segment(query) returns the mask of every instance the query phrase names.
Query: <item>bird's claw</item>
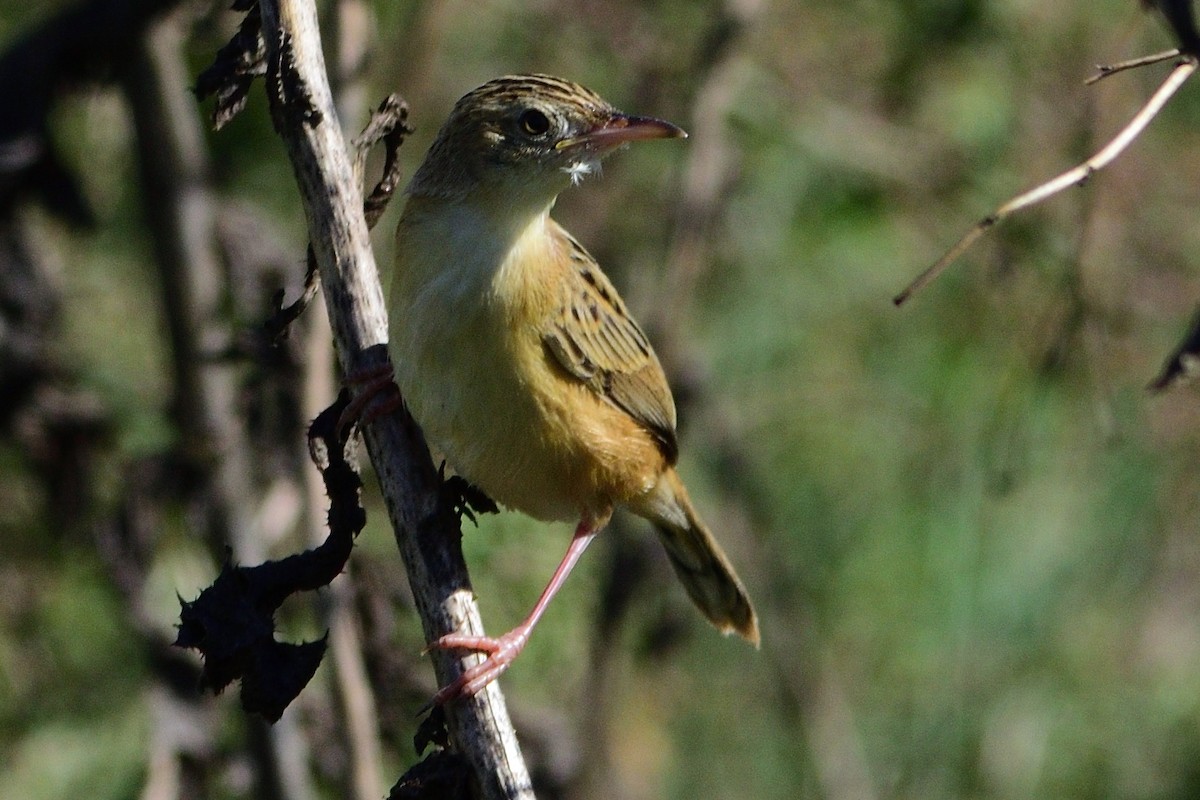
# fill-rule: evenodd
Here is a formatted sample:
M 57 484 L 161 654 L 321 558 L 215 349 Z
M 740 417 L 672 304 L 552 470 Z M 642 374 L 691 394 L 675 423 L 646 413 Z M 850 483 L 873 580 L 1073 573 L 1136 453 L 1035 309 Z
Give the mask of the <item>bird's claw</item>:
M 339 418 L 337 429 L 339 437 L 344 440 L 353 426 L 368 424 L 404 408 L 404 402 L 394 378 L 393 366 L 389 363 L 385 363 L 362 370 L 347 377 L 345 383 L 359 387 L 354 398 L 350 402 Z
M 472 697 L 506 671 L 522 650 L 529 637 L 529 631 L 519 627 L 499 637 L 471 636 L 459 634 L 446 634 L 425 648 L 427 653 L 433 650 L 465 650 L 488 654 L 484 660 L 466 669 L 452 682 L 440 690 L 422 709 L 421 713 L 435 706 L 441 706 L 452 701 Z

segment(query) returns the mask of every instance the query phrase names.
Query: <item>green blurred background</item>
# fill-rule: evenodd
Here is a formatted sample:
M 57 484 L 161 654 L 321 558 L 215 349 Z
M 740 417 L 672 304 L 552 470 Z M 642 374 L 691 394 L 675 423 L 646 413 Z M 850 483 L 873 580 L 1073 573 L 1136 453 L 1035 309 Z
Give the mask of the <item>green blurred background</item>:
M 557 755 L 528 751 L 531 761 L 559 764 L 542 796 L 634 798 L 1181 798 L 1200 796 L 1200 418 L 1195 388 L 1146 391 L 1199 302 L 1200 89 L 1188 85 L 1126 155 L 1090 182 L 1000 226 L 926 292 L 898 310 L 889 298 L 1000 201 L 1082 160 L 1124 124 L 1170 68 L 1159 65 L 1084 87 L 1094 65 L 1170 47 L 1166 26 L 1131 1 L 728 0 L 368 3 L 369 47 L 360 86 L 366 105 L 395 90 L 409 100 L 416 132 L 403 150 L 410 174 L 455 98 L 496 74 L 539 70 L 581 81 L 623 109 L 672 119 L 693 134 L 686 142 L 638 146 L 609 160 L 603 175 L 562 196 L 556 215 L 604 264 L 660 349 L 680 396 L 684 478 L 745 579 L 762 617 L 763 651 L 715 635 L 690 608 L 647 530 L 626 522 L 589 552 L 503 684 L 518 724 Z M 33 209 L 24 220 L 62 301 L 51 354 L 108 418 L 110 434 L 92 456 L 87 503 L 66 526 L 53 511 L 65 498 L 34 466 L 18 429 L 0 443 L 0 798 L 143 798 L 158 730 L 151 665 L 92 533 L 116 508 L 132 461 L 173 447 L 165 328 L 137 182 L 138 153 L 122 92 L 101 84 L 61 99 L 50 116 L 53 137 L 81 177 L 99 224 L 83 233 Z M 244 114 L 208 140 L 216 193 L 269 218 L 300 281 L 305 230 L 293 178 L 257 87 Z M 564 549 L 570 530 L 506 514 L 465 526 L 464 545 L 488 628 L 506 630 L 527 611 Z M 163 515 L 140 607 L 168 636 L 179 610 L 218 570 L 182 505 Z M 409 743 L 430 671 L 420 658 L 420 626 L 400 591 L 388 591 L 391 644 L 419 675 L 384 720 L 381 776 L 387 786 L 417 759 Z M 239 766 L 247 735 L 233 693 L 201 702 L 213 721 L 208 797 L 250 796 Z M 319 738 L 331 682 L 327 663 L 300 701 L 299 727 L 310 732 L 316 797 L 340 796 L 336 737 Z M 235 15 L 192 7 L 182 18 L 190 80 L 237 24 Z M 369 478 L 371 519 L 351 568 L 387 584 L 399 561 Z M 0 3 L 0 35 L 9 42 L 65 4 Z M 284 616 L 292 639 L 321 635 L 319 616 L 301 599 Z M 376 231 L 377 258 L 387 264 L 394 208 Z M 297 551 L 305 535 L 284 529 L 270 553 Z

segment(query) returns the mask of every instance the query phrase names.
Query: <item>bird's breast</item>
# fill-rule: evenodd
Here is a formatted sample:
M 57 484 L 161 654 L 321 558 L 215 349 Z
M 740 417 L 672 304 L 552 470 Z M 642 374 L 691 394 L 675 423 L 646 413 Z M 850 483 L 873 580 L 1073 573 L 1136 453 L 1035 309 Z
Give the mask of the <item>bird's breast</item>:
M 577 519 L 580 514 L 603 514 L 614 503 L 650 489 L 661 468 L 649 436 L 627 416 L 559 368 L 547 352 L 542 333 L 560 303 L 563 277 L 554 240 L 536 228 L 499 249 L 491 242 L 472 242 L 460 228 L 452 236 L 444 227 L 406 226 L 403 218 L 397 236 L 397 256 L 390 303 L 391 352 L 397 380 L 408 407 L 431 443 L 457 472 L 503 504 L 541 519 Z
M 556 394 L 549 384 L 539 326 L 545 289 L 530 291 L 529 282 L 537 265 L 523 247 L 496 248 L 494 241 L 476 242 L 462 228 L 426 235 L 419 230 L 398 233 L 396 266 L 390 307 L 391 349 L 397 380 L 408 407 L 430 441 L 455 470 L 501 503 L 543 519 L 571 519 L 581 510 L 560 486 L 561 472 L 545 439 L 546 398 Z

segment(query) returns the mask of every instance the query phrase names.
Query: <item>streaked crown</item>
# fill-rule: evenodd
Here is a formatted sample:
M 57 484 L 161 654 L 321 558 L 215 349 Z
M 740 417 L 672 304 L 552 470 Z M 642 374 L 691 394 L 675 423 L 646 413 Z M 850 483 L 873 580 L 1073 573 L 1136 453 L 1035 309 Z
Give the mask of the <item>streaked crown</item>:
M 572 182 L 597 169 L 600 159 L 619 145 L 636 139 L 687 136 L 680 128 L 660 120 L 623 114 L 594 92 L 578 84 L 553 76 L 534 74 L 499 77 L 464 95 L 455 105 L 407 189 L 412 196 L 462 198 L 481 188 L 500 188 L 552 198 Z

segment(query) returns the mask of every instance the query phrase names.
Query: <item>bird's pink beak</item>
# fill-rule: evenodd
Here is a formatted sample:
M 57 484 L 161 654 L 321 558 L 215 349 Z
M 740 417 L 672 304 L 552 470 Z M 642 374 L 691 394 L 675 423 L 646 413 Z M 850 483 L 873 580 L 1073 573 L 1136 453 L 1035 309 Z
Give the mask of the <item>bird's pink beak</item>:
M 558 142 L 555 147 L 559 150 L 580 145 L 606 150 L 631 141 L 668 138 L 686 138 L 688 134 L 678 126 L 660 119 L 616 113 L 605 122 L 588 132 Z

